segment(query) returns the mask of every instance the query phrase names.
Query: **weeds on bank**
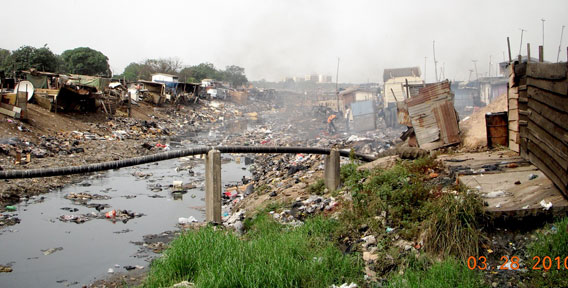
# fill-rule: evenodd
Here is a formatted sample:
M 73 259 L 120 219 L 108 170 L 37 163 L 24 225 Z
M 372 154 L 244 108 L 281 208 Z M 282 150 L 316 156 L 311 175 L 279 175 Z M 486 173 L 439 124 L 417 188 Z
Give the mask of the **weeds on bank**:
M 479 221 L 483 215 L 483 206 L 482 202 L 477 194 L 468 193 L 466 187 L 458 186 L 456 189 L 456 194 L 443 194 L 426 206 L 430 213 L 426 225 L 426 235 L 425 246 L 428 252 L 446 255 L 446 254 L 459 256 L 462 260 L 473 255 L 478 255 L 478 245 L 482 236 Z
M 311 194 L 319 195 L 323 195 L 325 190 L 325 184 L 323 179 L 318 179 L 318 180 L 309 186 L 308 187 L 308 192 Z
M 254 189 L 257 194 L 261 195 L 269 191 L 270 191 L 270 186 L 266 184 L 262 184 L 262 185 L 257 186 L 256 185 Z
M 526 267 L 530 272 L 532 287 L 568 287 L 568 217 L 564 217 L 545 228 L 542 232 L 537 233 L 537 240 L 528 245 L 528 251 L 529 257 L 526 261 L 530 267 Z M 543 259 L 548 256 L 551 261 Z M 535 255 L 539 259 L 534 259 Z M 559 256 L 558 260 L 554 259 Z M 551 268 L 547 270 L 543 268 Z
M 444 187 L 430 175 L 439 169 L 437 162 L 430 157 L 409 161 L 401 161 L 389 170 L 357 171 L 355 164 L 344 165 L 341 169 L 341 176 L 346 189 L 351 195 L 352 201 L 345 204 L 346 208 L 339 217 L 342 227 L 337 238 L 342 239 L 346 237 L 355 241 L 361 236 L 361 227 L 367 227 L 377 239 L 379 259 L 375 264 L 375 270 L 381 275 L 387 274 L 403 266 L 408 265 L 408 261 L 398 254 L 407 252 L 399 252 L 392 246 L 399 238 L 419 244 L 418 249 L 422 249 L 432 255 L 443 257 L 450 255 L 466 260 L 468 256 L 477 255 L 479 240 L 481 236 L 479 220 L 483 214 L 482 202 L 478 196 L 472 193 L 468 193 L 466 187 L 460 186 Z
M 488 287 L 488 285 L 485 285 L 482 280 L 482 276 L 480 271 L 474 271 L 469 269 L 460 261 L 450 257 L 443 261 L 427 267 L 412 267 L 406 271 L 405 275 L 399 275 L 392 277 L 386 287 L 425 288 L 433 287 L 438 288 L 465 288 Z
M 186 280 L 194 283 L 198 287 L 327 287 L 334 284 L 361 280 L 362 262 L 354 255 L 345 255 L 333 244 L 331 235 L 338 227 L 338 223 L 333 220 L 317 217 L 307 220 L 304 225 L 294 228 L 277 223 L 264 213 L 260 213 L 256 218 L 248 223 L 249 230 L 243 240 L 229 232 L 208 227 L 195 231 L 188 231 L 173 241 L 163 257 L 153 262 L 144 287 L 165 287 Z

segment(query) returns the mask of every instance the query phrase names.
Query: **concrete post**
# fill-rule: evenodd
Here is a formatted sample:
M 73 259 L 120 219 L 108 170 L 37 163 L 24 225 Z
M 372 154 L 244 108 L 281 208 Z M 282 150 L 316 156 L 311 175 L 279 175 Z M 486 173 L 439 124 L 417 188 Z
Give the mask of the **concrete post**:
M 330 155 L 326 156 L 325 162 L 324 181 L 326 188 L 331 192 L 335 191 L 339 187 L 340 183 L 340 157 L 339 150 L 334 148 L 330 151 Z
M 206 206 L 206 221 L 208 222 L 221 223 L 221 184 L 221 159 L 219 150 L 210 150 L 206 156 L 205 171 L 206 176 L 205 178 L 206 194 L 205 198 Z

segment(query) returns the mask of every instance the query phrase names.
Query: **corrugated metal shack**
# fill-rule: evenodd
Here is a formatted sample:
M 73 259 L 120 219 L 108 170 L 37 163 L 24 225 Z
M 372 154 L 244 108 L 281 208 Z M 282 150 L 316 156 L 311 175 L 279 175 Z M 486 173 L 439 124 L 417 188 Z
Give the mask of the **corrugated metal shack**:
M 431 84 L 423 88 L 419 88 L 419 95 L 405 100 L 407 106 L 410 119 L 415 132 L 418 144 L 421 148 L 428 149 L 434 149 L 450 145 L 456 144 L 460 142 L 458 120 L 453 103 L 453 93 L 451 92 L 449 81 Z
M 366 101 L 362 101 L 352 102 L 351 105 L 353 120 L 353 129 L 356 131 L 363 131 L 372 130 L 376 129 L 376 116 L 377 114 L 375 110 L 375 101 L 371 100 Z
M 509 99 L 509 110 L 514 110 L 518 106 L 518 121 L 509 123 L 509 137 L 517 137 L 515 124 L 518 123 L 518 136 L 517 140 L 520 145 L 520 154 L 545 173 L 566 197 L 568 197 L 568 70 L 567 63 L 514 63 L 510 66 Z
M 158 106 L 164 103 L 166 99 L 165 92 L 165 84 L 157 82 L 141 80 L 138 80 L 138 84 L 143 87 L 139 90 L 144 97 L 144 99 Z

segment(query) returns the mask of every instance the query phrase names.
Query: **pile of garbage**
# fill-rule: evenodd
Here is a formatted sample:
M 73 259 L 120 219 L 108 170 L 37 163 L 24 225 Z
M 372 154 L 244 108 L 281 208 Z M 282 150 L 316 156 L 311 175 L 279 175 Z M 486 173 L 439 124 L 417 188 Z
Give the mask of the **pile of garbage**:
M 332 212 L 339 204 L 334 197 L 328 197 L 330 198 L 315 195 L 311 195 L 307 198 L 309 199 L 301 200 L 301 196 L 292 204 L 291 209 L 286 209 L 281 212 L 269 211 L 273 218 L 281 223 L 286 224 L 299 225 L 306 217 L 315 213 L 326 212 Z
M 0 227 L 14 225 L 20 223 L 20 218 L 18 218 L 18 214 L 14 213 L 0 213 Z M 7 209 L 7 210 L 12 211 L 12 210 Z M 10 207 L 12 206 L 7 206 Z
M 82 193 L 70 193 L 66 195 L 65 194 L 64 198 L 72 201 L 79 204 L 84 204 L 91 200 L 107 200 L 111 199 L 111 197 L 107 195 L 96 194 Z
M 125 223 L 132 219 L 144 216 L 144 213 L 138 213 L 127 210 L 116 210 L 112 210 L 107 212 L 92 212 L 84 214 L 71 214 L 61 215 L 58 219 L 63 222 L 73 222 L 79 224 L 84 223 L 93 219 L 106 219 L 111 221 L 114 223 L 118 221 Z

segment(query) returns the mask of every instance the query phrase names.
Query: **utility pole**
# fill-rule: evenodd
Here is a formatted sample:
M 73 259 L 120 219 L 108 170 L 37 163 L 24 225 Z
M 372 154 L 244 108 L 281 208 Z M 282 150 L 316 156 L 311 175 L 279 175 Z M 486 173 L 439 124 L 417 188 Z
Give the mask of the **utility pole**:
M 476 62 L 478 61 L 476 60 L 472 60 L 472 62 L 473 62 L 476 75 L 476 80 L 479 80 L 478 72 Z
M 336 73 L 336 89 L 337 105 L 337 112 L 339 112 L 340 111 L 339 106 L 339 101 L 338 84 L 338 75 L 340 59 L 338 56 L 337 68 Z
M 519 28 L 521 31 L 521 35 L 520 46 L 518 55 L 522 55 L 521 53 L 523 38 L 523 34 L 526 30 L 527 32 L 527 30 L 520 28 Z
M 563 24 L 561 32 L 560 41 L 558 49 L 557 58 L 557 64 L 559 61 L 559 57 L 561 50 L 562 41 L 564 28 L 565 28 L 565 24 L 564 26 Z
M 438 78 L 437 67 L 437 63 L 435 53 L 435 39 L 433 42 L 433 55 L 435 67 L 435 76 L 436 82 L 439 82 Z
M 427 82 L 426 77 L 427 58 L 429 58 L 425 56 L 424 59 L 425 59 L 424 72 L 424 80 L 425 84 Z M 559 50 L 560 52 L 560 47 Z
M 489 59 L 489 67 L 488 76 L 491 77 L 492 60 L 492 57 L 490 54 Z
M 541 19 L 542 23 L 542 45 L 544 48 L 544 22 L 547 21 L 543 18 Z

